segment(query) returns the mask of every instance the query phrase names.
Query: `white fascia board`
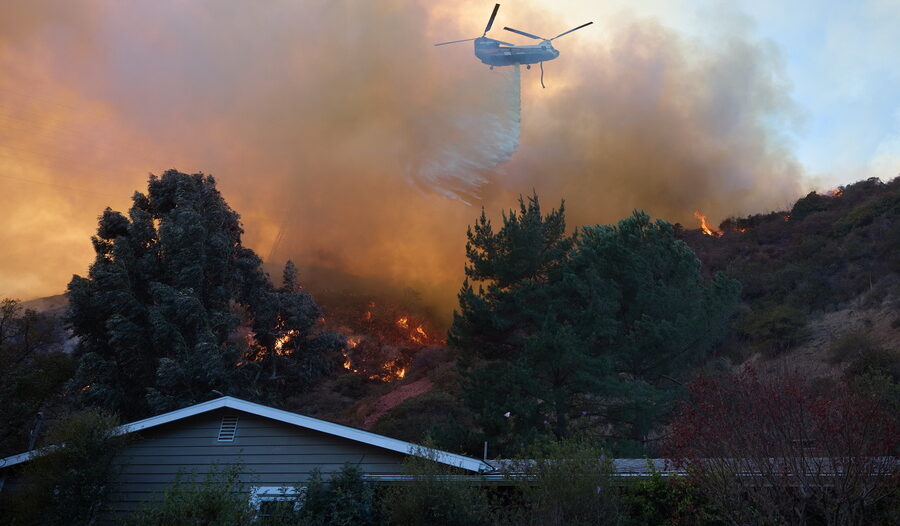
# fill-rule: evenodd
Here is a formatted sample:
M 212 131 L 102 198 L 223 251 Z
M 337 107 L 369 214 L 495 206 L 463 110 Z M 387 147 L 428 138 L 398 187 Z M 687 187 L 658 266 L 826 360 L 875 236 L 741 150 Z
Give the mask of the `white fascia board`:
M 143 430 L 222 408 L 229 408 L 286 423 L 405 454 L 427 457 L 441 463 L 477 473 L 493 471 L 493 467 L 483 461 L 460 455 L 425 447 L 358 429 L 226 396 L 163 414 L 120 426 L 114 432 L 117 436 Z M 0 469 L 24 462 L 36 455 L 38 450 L 0 459 Z
M 286 423 L 340 437 L 409 455 L 422 456 L 433 459 L 438 462 L 474 472 L 493 471 L 492 467 L 483 461 L 460 455 L 429 448 L 362 430 L 249 402 L 231 397 L 226 397 L 226 407 L 258 415 Z

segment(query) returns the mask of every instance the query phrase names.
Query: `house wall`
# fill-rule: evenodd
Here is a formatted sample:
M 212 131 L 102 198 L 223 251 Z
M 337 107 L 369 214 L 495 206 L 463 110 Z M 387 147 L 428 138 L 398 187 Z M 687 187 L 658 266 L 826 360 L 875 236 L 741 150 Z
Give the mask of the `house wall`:
M 287 424 L 231 409 L 221 409 L 140 432 L 138 440 L 127 447 L 115 460 L 116 472 L 109 500 L 109 512 L 112 516 L 135 509 L 143 503 L 159 497 L 160 493 L 175 480 L 178 473 L 195 474 L 195 479 L 200 481 L 217 466 L 221 469 L 234 463 L 242 467 L 242 481 L 249 486 L 291 486 L 307 481 L 314 468 L 326 473 L 338 470 L 347 463 L 355 465 L 368 474 L 402 474 L 403 454 Z M 223 416 L 239 416 L 234 442 L 217 442 Z

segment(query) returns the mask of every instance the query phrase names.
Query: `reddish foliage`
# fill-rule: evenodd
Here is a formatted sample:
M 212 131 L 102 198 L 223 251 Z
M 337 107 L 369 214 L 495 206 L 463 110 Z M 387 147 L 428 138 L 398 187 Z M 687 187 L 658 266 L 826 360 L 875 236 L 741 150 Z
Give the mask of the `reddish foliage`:
M 722 377 L 700 377 L 689 385 L 690 397 L 681 407 L 667 442 L 668 457 L 678 466 L 687 470 L 692 478 L 737 523 L 805 523 L 810 516 L 820 517 L 828 524 L 858 524 L 877 501 L 894 492 L 898 481 L 898 416 L 881 408 L 878 400 L 863 399 L 842 386 L 826 396 L 816 394 L 802 376 L 792 374 L 762 381 L 751 368 L 739 374 Z

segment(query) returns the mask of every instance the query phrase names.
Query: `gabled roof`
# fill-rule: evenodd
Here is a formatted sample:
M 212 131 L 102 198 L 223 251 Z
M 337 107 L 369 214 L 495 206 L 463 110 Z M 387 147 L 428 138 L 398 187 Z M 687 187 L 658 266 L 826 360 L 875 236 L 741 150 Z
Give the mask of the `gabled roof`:
M 219 398 L 163 414 L 120 426 L 115 430 L 115 434 L 120 435 L 136 432 L 223 408 L 228 408 L 312 430 L 401 453 L 426 457 L 441 463 L 473 472 L 493 472 L 493 467 L 488 463 L 465 456 L 429 448 L 362 430 L 282 410 L 228 396 Z M 28 460 L 39 454 L 39 449 L 0 459 L 0 469 L 19 464 Z

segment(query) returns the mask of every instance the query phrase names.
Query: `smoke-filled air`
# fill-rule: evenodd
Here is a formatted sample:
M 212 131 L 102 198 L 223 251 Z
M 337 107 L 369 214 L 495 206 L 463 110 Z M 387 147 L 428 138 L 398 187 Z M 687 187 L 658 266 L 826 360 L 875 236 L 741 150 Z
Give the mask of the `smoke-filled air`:
M 471 43 L 434 47 L 435 42 L 480 35 L 493 4 L 471 2 L 442 5 L 426 0 L 245 2 L 236 0 L 96 2 L 4 2 L 0 8 L 0 205 L 5 226 L 0 231 L 0 296 L 28 297 L 61 293 L 72 273 L 83 274 L 93 256 L 89 239 L 105 206 L 127 210 L 132 192 L 146 187 L 146 176 L 169 168 L 213 174 L 228 203 L 242 215 L 246 243 L 274 265 L 291 258 L 300 265 L 302 281 L 351 278 L 420 292 L 428 303 L 449 312 L 463 276 L 465 232 L 484 206 L 489 213 L 515 205 L 516 196 L 536 191 L 548 206 L 565 199 L 569 226 L 617 221 L 636 208 L 695 228 L 698 209 L 717 223 L 729 214 L 765 211 L 784 205 L 801 192 L 801 169 L 778 132 L 795 114 L 776 54 L 748 28 L 734 27 L 708 38 L 688 37 L 667 27 L 665 20 L 620 15 L 596 19 L 594 25 L 557 42 L 562 58 L 545 64 L 545 89 L 541 88 L 538 69 L 488 68 L 473 57 Z M 546 4 L 505 4 L 496 22 L 552 36 L 566 29 Z

